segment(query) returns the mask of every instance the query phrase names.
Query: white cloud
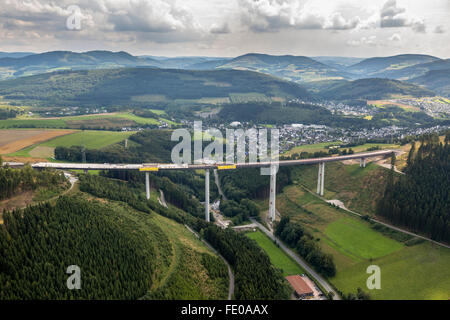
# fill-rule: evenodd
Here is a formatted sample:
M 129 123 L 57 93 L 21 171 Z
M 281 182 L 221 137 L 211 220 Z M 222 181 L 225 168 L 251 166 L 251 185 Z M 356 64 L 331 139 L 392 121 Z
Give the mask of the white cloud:
M 231 55 L 255 51 L 279 54 L 342 54 L 364 56 L 398 54 L 402 51 L 427 53 L 447 57 L 450 45 L 442 41 L 442 35 L 450 26 L 448 18 L 450 7 L 447 0 L 388 0 L 188 0 L 1 0 L 0 19 L 0 43 L 3 51 L 29 51 L 68 50 L 83 51 L 93 49 L 124 50 L 136 53 L 168 54 Z M 81 8 L 81 31 L 73 32 L 66 28 L 66 19 L 71 13 L 66 9 L 74 3 Z M 401 35 L 401 42 L 397 38 L 394 34 Z
M 401 36 L 399 35 L 401 34 L 395 33 L 391 35 L 388 39 L 391 41 L 401 41 Z
M 359 17 L 353 17 L 349 19 L 344 18 L 340 12 L 333 12 L 330 14 L 326 14 L 313 10 L 305 8 L 308 2 L 303 3 L 298 0 L 238 0 L 241 10 L 241 19 L 244 25 L 248 26 L 252 30 L 258 32 L 272 32 L 287 28 L 300 29 L 320 29 L 343 30 L 352 29 L 356 27 L 360 21 Z
M 231 31 L 227 22 L 225 22 L 220 25 L 215 23 L 215 24 L 212 25 L 210 29 L 210 33 L 215 34 L 226 34 L 231 32 Z
M 406 9 L 397 5 L 397 0 L 388 0 L 381 9 L 380 14 L 380 28 L 389 28 L 410 27 L 414 32 L 421 33 L 426 33 L 426 26 L 424 20 L 419 18 L 408 15 Z

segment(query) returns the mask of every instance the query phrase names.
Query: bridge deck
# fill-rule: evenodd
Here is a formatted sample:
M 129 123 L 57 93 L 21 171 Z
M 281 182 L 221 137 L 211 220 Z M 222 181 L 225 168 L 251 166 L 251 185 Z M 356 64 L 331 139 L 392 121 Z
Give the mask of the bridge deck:
M 220 163 L 206 164 L 185 164 L 181 165 L 164 163 L 134 164 L 112 164 L 106 163 L 102 164 L 92 163 L 64 163 L 40 162 L 30 165 L 34 168 L 41 169 L 39 168 L 69 169 L 92 170 L 135 170 L 148 171 L 171 170 L 189 170 L 227 168 L 252 168 L 269 167 L 272 162 L 258 162 L 227 164 Z M 277 162 L 281 166 L 302 165 L 309 164 L 315 164 L 323 162 L 330 162 L 355 159 L 375 157 L 382 156 L 386 156 L 394 152 L 393 150 L 383 150 L 379 151 L 359 153 L 350 155 L 330 157 L 317 158 L 294 160 L 281 160 Z

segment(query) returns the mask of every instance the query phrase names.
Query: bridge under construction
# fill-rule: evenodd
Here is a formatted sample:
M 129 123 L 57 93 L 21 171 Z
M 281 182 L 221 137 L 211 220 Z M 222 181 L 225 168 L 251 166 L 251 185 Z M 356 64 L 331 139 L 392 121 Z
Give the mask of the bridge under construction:
M 66 170 L 137 170 L 145 173 L 146 194 L 146 198 L 150 200 L 150 172 L 156 172 L 166 170 L 197 170 L 201 169 L 205 170 L 205 217 L 206 221 L 210 221 L 209 181 L 209 174 L 211 169 L 216 170 L 230 170 L 248 168 L 270 168 L 270 185 L 269 208 L 269 216 L 272 221 L 275 221 L 276 177 L 276 166 L 287 166 L 319 164 L 318 174 L 317 193 L 323 196 L 324 192 L 325 170 L 325 163 L 348 160 L 360 160 L 360 167 L 365 168 L 367 158 L 382 157 L 387 157 L 396 151 L 390 150 L 382 150 L 380 151 L 358 153 L 349 155 L 293 160 L 285 160 L 261 162 L 230 163 L 217 163 L 183 164 L 152 163 L 134 164 L 112 164 L 106 163 L 102 164 L 94 163 L 71 163 L 39 162 L 30 165 L 35 169 L 41 169 L 48 168 Z M 24 163 L 4 163 L 14 167 L 24 166 Z

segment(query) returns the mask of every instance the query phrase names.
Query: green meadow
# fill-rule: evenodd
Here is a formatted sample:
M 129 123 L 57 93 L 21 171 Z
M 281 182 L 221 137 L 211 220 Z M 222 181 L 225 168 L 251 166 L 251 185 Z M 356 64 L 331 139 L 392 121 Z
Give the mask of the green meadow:
M 343 217 L 327 225 L 325 232 L 325 240 L 327 244 L 345 254 L 358 261 L 366 259 L 371 259 L 384 256 L 391 253 L 402 249 L 403 245 L 396 241 L 386 237 L 370 228 L 364 223 L 353 218 Z
M 170 125 L 176 125 L 178 124 L 164 117 L 167 115 L 161 110 L 151 109 L 151 111 L 158 115 L 159 119 L 139 117 L 129 112 L 122 112 L 110 114 L 97 114 L 51 118 L 35 118 L 31 117 L 27 118 L 19 118 L 0 120 L 0 128 L 73 128 L 77 129 L 84 124 L 87 127 L 95 127 L 120 128 L 124 126 L 137 125 L 160 125 L 162 120 Z
M 295 184 L 284 188 L 282 193 L 277 195 L 277 209 L 283 216 L 288 215 L 292 221 L 301 223 L 316 239 L 324 252 L 332 255 L 336 266 L 337 275 L 329 280 L 339 291 L 346 293 L 355 293 L 358 287 L 369 293 L 372 299 L 450 299 L 450 249 L 435 245 L 395 231 L 376 230 L 372 224 L 352 214 L 328 204 L 307 190 L 303 185 Z M 369 276 L 366 272 L 368 265 L 378 265 L 381 269 L 381 290 L 368 290 L 365 282 Z M 292 179 L 300 181 L 300 174 L 294 171 Z M 370 175 L 371 169 L 357 175 Z M 340 195 L 345 192 L 341 188 Z
M 53 139 L 42 143 L 39 145 L 42 146 L 54 147 L 61 146 L 68 147 L 78 145 L 83 145 L 87 148 L 92 149 L 99 149 L 118 142 L 122 141 L 127 138 L 135 132 L 123 132 L 107 131 L 85 130 L 59 137 Z
M 54 157 L 54 148 L 60 146 L 64 147 L 77 146 L 84 146 L 89 149 L 100 149 L 124 140 L 136 132 L 99 131 L 97 130 L 86 130 L 84 131 L 80 131 L 62 136 L 31 146 L 10 154 L 8 156 L 28 157 L 49 158 Z
M 259 231 L 246 233 L 249 238 L 255 240 L 258 244 L 268 255 L 273 265 L 283 271 L 283 276 L 299 274 L 305 273 L 304 272 L 301 267 L 278 247 L 265 235 L 261 231 L 257 230 Z

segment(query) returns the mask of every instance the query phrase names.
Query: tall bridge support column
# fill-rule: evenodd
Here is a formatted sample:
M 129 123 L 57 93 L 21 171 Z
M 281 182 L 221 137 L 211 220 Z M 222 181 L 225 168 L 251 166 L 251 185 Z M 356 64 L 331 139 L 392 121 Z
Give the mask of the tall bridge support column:
M 321 164 L 322 168 L 321 173 L 321 182 L 320 195 L 323 196 L 324 194 L 324 184 L 325 168 L 325 164 L 323 161 Z
M 211 170 L 207 169 L 205 171 L 205 219 L 208 223 L 210 220 L 210 198 L 209 193 L 210 175 L 210 171 Z
M 145 172 L 145 176 L 146 192 L 146 197 L 148 201 L 150 198 L 150 189 L 149 176 L 149 172 Z
M 276 168 L 275 166 L 271 166 L 270 171 L 271 169 L 270 180 L 270 188 L 269 207 L 269 216 L 271 220 L 271 221 L 275 221 L 275 214 L 276 208 L 275 210 L 276 194 Z
M 366 159 L 364 158 L 360 158 L 360 167 L 361 167 L 365 168 L 366 166 Z
M 320 194 L 321 187 L 322 173 L 322 163 L 319 163 L 318 177 L 317 184 L 317 192 L 315 193 Z

